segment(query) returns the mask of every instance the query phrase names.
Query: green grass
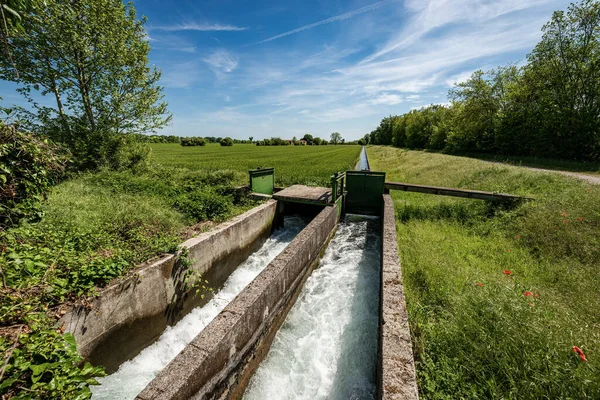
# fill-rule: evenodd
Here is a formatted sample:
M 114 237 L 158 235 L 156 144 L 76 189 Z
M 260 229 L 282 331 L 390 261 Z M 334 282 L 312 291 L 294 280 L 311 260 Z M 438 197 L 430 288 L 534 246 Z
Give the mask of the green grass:
M 261 167 L 274 167 L 276 184 L 286 186 L 298 184 L 329 185 L 331 175 L 336 172 L 353 169 L 359 158 L 361 146 L 344 145 L 336 146 L 267 146 L 261 147 L 248 144 L 236 144 L 231 147 L 223 147 L 217 144 L 209 144 L 203 147 L 184 147 L 177 144 L 152 144 L 152 160 L 165 166 L 172 166 L 197 170 L 212 171 L 216 170 L 229 169 L 245 173 L 250 169 Z
M 373 170 L 387 171 L 387 180 L 494 191 L 532 196 L 535 200 L 513 208 L 500 207 L 481 201 L 393 191 L 392 196 L 396 205 L 398 239 L 420 394 L 426 399 L 489 398 L 519 399 L 600 398 L 600 271 L 600 210 L 599 206 L 600 187 L 559 175 L 528 171 L 515 167 L 495 165 L 475 159 L 377 146 L 368 148 L 369 161 Z M 582 362 L 573 351 L 575 345 L 583 349 L 589 362 Z M 504 269 L 511 270 L 511 275 L 504 275 Z M 527 290 L 535 296 L 523 296 Z

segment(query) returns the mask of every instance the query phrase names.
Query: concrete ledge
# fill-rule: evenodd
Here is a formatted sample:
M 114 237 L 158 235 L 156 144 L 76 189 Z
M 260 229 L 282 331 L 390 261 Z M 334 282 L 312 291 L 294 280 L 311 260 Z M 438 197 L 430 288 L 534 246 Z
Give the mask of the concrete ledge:
M 274 336 L 294 303 L 304 282 L 318 262 L 319 256 L 334 233 L 337 222 L 337 207 L 326 207 L 305 229 L 301 231 L 279 256 L 275 258 L 255 280 L 250 284 L 138 395 L 137 400 L 156 400 L 200 398 L 204 399 L 241 398 L 251 376 L 267 353 Z
M 186 285 L 185 278 L 188 270 L 179 260 L 178 255 L 168 255 L 153 263 L 137 270 L 131 275 L 109 286 L 94 300 L 91 311 L 80 307 L 70 311 L 60 320 L 66 330 L 74 334 L 78 344 L 78 353 L 95 364 L 105 366 L 108 372 L 115 371 L 122 362 L 134 356 L 159 337 L 167 325 L 172 325 L 195 307 L 210 300 L 211 294 L 202 298 Z M 259 247 L 269 237 L 277 212 L 277 201 L 271 200 L 186 242 L 181 245 L 188 249 L 193 264 L 188 268 L 202 274 L 212 288 L 219 288 L 240 263 Z
M 388 400 L 407 400 L 418 399 L 418 394 L 408 317 L 405 300 L 397 242 L 394 206 L 392 198 L 388 195 L 383 195 L 382 252 L 380 314 L 380 329 L 378 371 L 378 398 Z

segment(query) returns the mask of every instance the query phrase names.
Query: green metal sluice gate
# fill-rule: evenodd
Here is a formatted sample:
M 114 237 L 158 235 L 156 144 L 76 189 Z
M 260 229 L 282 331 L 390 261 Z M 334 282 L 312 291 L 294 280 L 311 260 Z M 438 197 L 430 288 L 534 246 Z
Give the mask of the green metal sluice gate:
M 331 188 L 322 188 L 299 185 L 295 185 L 278 192 L 274 186 L 274 168 L 260 168 L 249 171 L 250 179 L 250 188 L 253 193 L 272 196 L 276 199 L 285 203 L 308 204 L 324 206 L 337 204 L 339 215 L 347 213 L 369 215 L 380 215 L 382 210 L 382 198 L 385 188 L 385 172 L 361 171 L 354 171 L 338 172 L 331 176 L 330 182 Z

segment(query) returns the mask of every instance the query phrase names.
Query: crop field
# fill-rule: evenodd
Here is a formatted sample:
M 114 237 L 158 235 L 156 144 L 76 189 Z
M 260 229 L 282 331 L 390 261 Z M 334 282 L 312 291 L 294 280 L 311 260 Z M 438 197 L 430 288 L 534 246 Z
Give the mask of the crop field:
M 387 180 L 441 186 L 466 188 L 531 196 L 535 200 L 512 207 L 495 206 L 483 201 L 392 191 L 396 212 L 399 250 L 420 393 L 422 399 L 488 398 L 493 399 L 600 399 L 600 298 L 597 293 L 600 282 L 600 213 L 598 209 L 600 186 L 550 173 L 543 173 L 456 156 L 376 146 L 367 149 L 372 170 L 387 171 Z
M 214 171 L 219 170 L 234 170 L 245 173 L 250 169 L 261 167 L 274 167 L 276 184 L 287 186 L 295 184 L 329 185 L 330 176 L 335 172 L 353 169 L 359 158 L 361 146 L 352 145 L 326 146 L 267 146 L 261 147 L 248 144 L 236 144 L 231 147 L 223 147 L 217 144 L 210 144 L 200 147 L 184 147 L 177 144 L 152 144 L 152 160 L 165 166 L 185 168 L 192 170 Z

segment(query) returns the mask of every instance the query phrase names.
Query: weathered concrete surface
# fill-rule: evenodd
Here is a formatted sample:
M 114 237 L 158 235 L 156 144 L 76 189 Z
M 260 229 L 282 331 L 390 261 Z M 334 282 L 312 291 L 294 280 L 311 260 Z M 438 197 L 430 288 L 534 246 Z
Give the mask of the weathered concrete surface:
M 158 337 L 168 325 L 174 324 L 192 309 L 210 299 L 210 294 L 203 299 L 187 286 L 185 281 L 187 270 L 175 255 L 167 255 L 152 264 L 136 270 L 134 274 L 104 289 L 93 303 L 91 311 L 81 308 L 72 310 L 60 320 L 66 330 L 74 334 L 81 355 L 95 364 L 104 365 L 109 372 L 114 370 L 124 361 L 134 356 Z M 219 288 L 240 263 L 259 247 L 270 234 L 276 217 L 277 201 L 271 200 L 182 244 L 188 249 L 192 264 L 189 269 L 202 274 L 202 278 L 208 280 L 210 287 Z
M 408 317 L 405 300 L 397 242 L 394 207 L 393 201 L 389 195 L 383 195 L 384 205 L 382 231 L 382 253 L 380 315 L 380 332 L 378 370 L 378 391 L 380 399 L 391 400 L 405 400 L 418 399 L 418 394 Z
M 330 188 L 306 186 L 304 185 L 293 185 L 283 190 L 273 194 L 273 198 L 277 200 L 308 203 L 325 205 L 331 202 L 332 196 Z
M 323 251 L 334 232 L 337 222 L 337 207 L 326 207 L 286 248 L 283 252 L 216 317 L 138 396 L 137 400 L 206 399 L 237 399 L 241 397 L 252 374 L 267 353 L 274 336 L 300 292 L 303 283 L 318 262 L 319 254 Z

